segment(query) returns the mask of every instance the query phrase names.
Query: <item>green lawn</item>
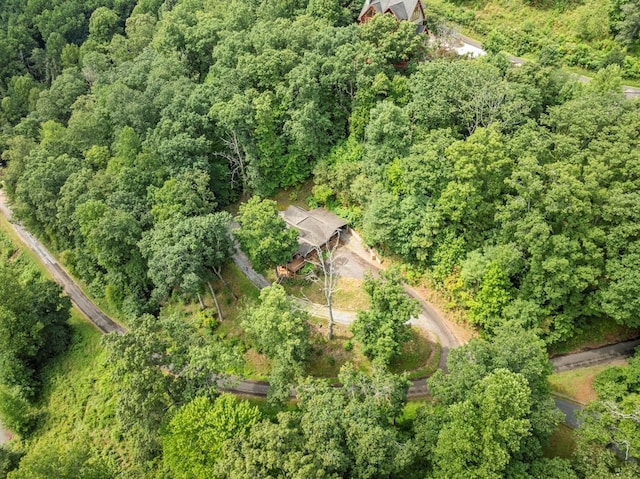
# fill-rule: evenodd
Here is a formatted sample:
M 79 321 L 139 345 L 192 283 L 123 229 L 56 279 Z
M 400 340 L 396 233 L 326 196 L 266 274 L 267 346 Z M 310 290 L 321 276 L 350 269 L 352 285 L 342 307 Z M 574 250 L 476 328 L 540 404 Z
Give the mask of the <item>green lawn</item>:
M 553 391 L 569 398 L 581 404 L 586 404 L 596 399 L 596 394 L 593 388 L 593 379 L 602 371 L 613 365 L 627 364 L 625 360 L 619 360 L 609 364 L 600 365 L 552 374 L 549 378 L 549 382 Z
M 339 278 L 337 289 L 334 294 L 332 303 L 335 309 L 351 311 L 365 310 L 369 308 L 369 299 L 362 286 L 362 280 L 351 278 Z M 308 300 L 317 304 L 326 304 L 326 299 L 322 289 L 323 285 L 322 279 L 313 282 L 300 279 L 287 279 L 282 281 L 283 286 L 289 295 Z
M 363 355 L 358 344 L 353 338 L 347 327 L 338 324 L 334 326 L 334 338 L 330 341 L 326 338 L 327 328 L 325 319 L 312 318 L 312 353 L 307 369 L 307 373 L 313 376 L 327 378 L 335 380 L 342 366 L 348 362 L 353 363 L 359 371 L 368 372 L 372 370 L 371 361 Z M 391 363 L 390 370 L 395 373 L 408 372 L 411 378 L 430 376 L 436 370 L 440 355 L 440 346 L 432 342 L 417 328 L 411 328 L 411 339 L 402 346 L 402 355 Z
M 371 363 L 362 353 L 357 343 L 352 340 L 353 336 L 346 326 L 338 324 L 334 324 L 334 336 L 330 342 L 327 338 L 327 319 L 311 318 L 312 333 L 311 338 L 312 349 L 306 372 L 311 376 L 330 379 L 336 381 L 341 367 L 348 362 L 353 363 L 359 371 L 371 372 Z M 353 348 L 348 350 L 347 344 L 351 344 Z
M 439 344 L 431 342 L 420 329 L 413 327 L 411 330 L 411 339 L 403 345 L 401 355 L 390 363 L 390 371 L 396 373 L 409 372 L 410 378 L 419 378 L 429 376 L 436 371 L 440 357 L 441 349 Z

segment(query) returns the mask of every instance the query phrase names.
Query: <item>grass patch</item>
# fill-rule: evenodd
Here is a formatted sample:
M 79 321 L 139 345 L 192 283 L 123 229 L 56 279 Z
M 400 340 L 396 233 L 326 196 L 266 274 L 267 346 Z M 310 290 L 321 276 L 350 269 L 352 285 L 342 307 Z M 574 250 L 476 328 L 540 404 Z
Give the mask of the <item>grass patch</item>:
M 599 373 L 613 365 L 622 365 L 626 364 L 626 360 L 618 360 L 613 363 L 583 368 L 552 374 L 549 378 L 551 389 L 555 392 L 572 400 L 581 404 L 586 404 L 596 399 L 596 394 L 593 388 L 593 380 Z
M 276 201 L 279 210 L 285 210 L 290 206 L 296 206 L 308 210 L 309 206 L 306 199 L 312 195 L 312 189 L 314 185 L 313 179 L 309 179 L 301 184 L 278 190 L 279 191 L 269 198 Z
M 613 319 L 607 318 L 601 318 L 593 320 L 576 331 L 572 337 L 563 342 L 552 345 L 548 348 L 551 355 L 566 354 L 583 350 L 592 349 L 627 340 L 633 339 L 640 336 L 640 328 L 630 328 L 616 323 Z
M 572 429 L 564 424 L 560 424 L 555 432 L 551 436 L 549 444 L 543 449 L 544 456 L 548 458 L 558 457 L 566 459 L 570 459 L 576 447 L 576 443 L 573 429 Z
M 429 376 L 433 374 L 437 368 L 440 357 L 441 351 L 440 345 L 432 342 L 428 339 L 423 331 L 418 328 L 411 327 L 411 339 L 402 346 L 401 355 L 391 362 L 389 369 L 392 372 L 397 374 L 405 372 L 409 372 L 409 378 L 414 379 Z
M 336 380 L 341 367 L 348 362 L 353 363 L 358 370 L 369 374 L 372 369 L 372 363 L 362 352 L 357 342 L 353 340 L 353 336 L 345 325 L 338 324 L 334 325 L 334 338 L 330 341 L 326 338 L 327 330 L 327 323 L 326 319 L 311 318 L 312 328 L 312 352 L 307 368 L 307 373 L 311 376 Z M 440 356 L 440 345 L 431 342 L 418 328 L 412 328 L 410 340 L 403 345 L 401 356 L 390 364 L 390 371 L 397 374 L 408 372 L 411 379 L 429 376 L 436 370 Z
M 215 334 L 231 344 L 241 347 L 245 352 L 242 373 L 245 377 L 252 379 L 266 379 L 271 369 L 271 364 L 267 357 L 251 349 L 250 341 L 241 325 L 244 310 L 258 301 L 259 291 L 233 263 L 227 263 L 221 273 L 228 286 L 218 279 L 211 282 L 223 315 L 223 321 L 218 320 L 215 303 L 207 285 L 203 286 L 202 295 L 203 301 L 207 309 L 202 311 L 197 301 L 172 301 L 163 307 L 161 315 L 166 316 L 175 314 L 194 325 L 205 335 Z M 233 294 L 239 299 L 234 299 Z
M 339 278 L 338 285 L 338 289 L 333 296 L 333 308 L 348 311 L 368 310 L 370 304 L 368 296 L 362 287 L 362 280 L 351 278 Z M 321 280 L 313 282 L 299 279 L 287 279 L 281 282 L 287 293 L 292 296 L 308 300 L 317 304 L 326 304 L 326 299 L 322 289 L 323 285 Z
M 126 469 L 131 457 L 124 442 L 114 434 L 115 426 L 114 413 L 117 395 L 108 370 L 104 362 L 105 352 L 100 343 L 101 334 L 73 309 L 70 323 L 74 332 L 70 348 L 47 365 L 43 372 L 43 390 L 37 405 L 43 410 L 41 425 L 26 444 L 21 444 L 28 453 L 31 448 L 37 448 L 39 443 L 47 447 L 54 444 L 66 445 L 77 444 L 99 456 L 115 471 L 122 467 Z
M 311 376 L 330 379 L 336 381 L 341 367 L 349 361 L 359 370 L 367 373 L 371 371 L 371 363 L 361 352 L 357 343 L 352 340 L 353 336 L 346 325 L 334 324 L 334 333 L 332 341 L 327 340 L 327 320 L 318 318 L 311 318 L 311 339 L 312 349 L 306 372 Z M 345 346 L 349 343 L 353 346 L 350 350 Z
M 5 242 L 9 241 L 12 245 L 14 249 L 11 260 L 13 262 L 20 262 L 22 261 L 32 263 L 42 274 L 46 279 L 52 279 L 51 275 L 37 255 L 27 247 L 24 244 L 4 215 L 0 214 L 0 230 Z

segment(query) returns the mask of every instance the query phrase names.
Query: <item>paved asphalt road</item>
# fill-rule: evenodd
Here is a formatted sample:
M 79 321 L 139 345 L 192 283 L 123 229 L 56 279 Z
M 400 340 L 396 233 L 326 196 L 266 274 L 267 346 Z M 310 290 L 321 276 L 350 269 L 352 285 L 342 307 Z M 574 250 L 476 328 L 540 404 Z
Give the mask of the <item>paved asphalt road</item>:
M 554 371 L 559 372 L 606 363 L 618 358 L 632 356 L 635 350 L 640 344 L 640 339 L 633 340 L 582 352 L 556 357 L 551 359 Z
M 576 416 L 576 412 L 580 410 L 581 406 L 571 402 L 558 398 L 554 398 L 555 403 L 557 408 L 562 411 L 565 416 L 565 424 L 570 427 L 574 429 L 578 427 L 580 423 Z
M 77 307 L 98 329 L 104 333 L 109 333 L 115 331 L 124 332 L 124 328 L 110 318 L 103 312 L 88 298 L 47 250 L 38 240 L 20 225 L 16 223 L 11 224 L 16 233 L 27 246 L 37 255 L 56 281 L 63 286 L 65 292 Z M 6 202 L 6 196 L 2 190 L 0 190 L 0 210 L 10 221 L 12 214 Z

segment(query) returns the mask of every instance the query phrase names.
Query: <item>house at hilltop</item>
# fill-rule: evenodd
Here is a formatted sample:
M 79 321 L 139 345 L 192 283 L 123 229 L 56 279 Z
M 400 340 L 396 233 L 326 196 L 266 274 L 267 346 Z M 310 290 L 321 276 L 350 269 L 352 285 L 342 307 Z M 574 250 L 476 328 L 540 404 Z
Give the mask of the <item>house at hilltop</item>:
M 316 247 L 322 249 L 333 246 L 334 241 L 339 241 L 341 232 L 346 232 L 347 224 L 345 220 L 322 208 L 318 208 L 308 211 L 296 206 L 290 206 L 285 211 L 279 212 L 289 228 L 296 228 L 299 232 L 298 242 L 299 246 L 291 261 L 283 267 L 279 267 L 279 271 L 285 275 L 298 272 L 305 265 L 307 261 L 315 259 Z
M 424 6 L 422 0 L 366 0 L 358 18 L 360 23 L 365 23 L 377 14 L 392 14 L 399 21 L 408 21 L 416 24 L 418 33 L 422 33 L 425 29 L 424 25 L 425 19 Z

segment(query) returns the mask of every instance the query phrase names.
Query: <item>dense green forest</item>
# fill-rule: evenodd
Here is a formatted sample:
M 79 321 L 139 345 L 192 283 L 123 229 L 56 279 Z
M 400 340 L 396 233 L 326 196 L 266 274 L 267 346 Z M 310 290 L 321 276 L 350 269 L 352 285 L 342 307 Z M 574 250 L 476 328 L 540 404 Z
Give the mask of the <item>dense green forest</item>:
M 615 460 L 599 409 L 590 418 L 594 424 L 573 460 L 544 457 L 543 449 L 560 420 L 549 397 L 547 348 L 607 320 L 637 329 L 640 292 L 639 106 L 622 96 L 620 65 L 608 65 L 588 84 L 577 83 L 562 72 L 554 58 L 513 68 L 499 53 L 479 60 L 459 59 L 430 47 L 412 26 L 384 14 L 361 26 L 354 23 L 362 3 L 336 0 L 96 0 L 5 1 L 0 8 L 0 140 L 3 186 L 19 219 L 58 253 L 68 268 L 127 322 L 131 332 L 107 337 L 82 370 L 82 380 L 66 387 L 74 405 L 60 422 L 70 429 L 56 435 L 47 418 L 61 414 L 42 405 L 62 393 L 53 387 L 40 394 L 39 360 L 56 355 L 69 345 L 62 305 L 56 306 L 55 338 L 24 347 L 16 343 L 1 352 L 3 389 L 20 387 L 20 400 L 5 397 L 2 404 L 24 405 L 18 412 L 25 425 L 6 423 L 26 439 L 15 448 L 0 448 L 0 470 L 11 478 L 84 477 L 147 477 L 562 478 L 637 477 L 637 465 Z M 230 257 L 230 207 L 251 195 L 264 197 L 312 178 L 315 185 L 309 203 L 330 207 L 361 230 L 367 243 L 401 258 L 409 277 L 426 277 L 465 309 L 482 336 L 449 354 L 449 375 L 438 372 L 429 382 L 435 400 L 417 408 L 406 406 L 407 380 L 381 369 L 368 376 L 347 366 L 341 371 L 342 390 L 308 378 L 297 385 L 298 403 L 287 410 L 281 404 L 307 348 L 299 339 L 307 326 L 277 286 L 263 291 L 260 307 L 247 314 L 247 329 L 274 359 L 273 380 L 281 393 L 278 410 L 259 408 L 218 393 L 216 374 L 235 372 L 238 350 L 221 341 L 205 340 L 199 328 L 159 310 L 173 298 L 196 298 Z M 0 281 L 0 292 L 50 311 L 47 300 L 65 301 L 55 287 L 9 280 Z M 48 372 L 51 382 L 61 384 L 66 359 L 82 357 L 80 349 L 97 341 L 76 331 L 70 351 Z M 274 309 L 289 311 L 291 330 L 268 330 Z M 0 327 L 9 328 L 16 311 L 5 310 L 9 301 L 0 300 Z M 630 378 L 628 390 L 608 391 L 621 404 L 635 389 Z M 369 353 L 388 361 L 394 349 L 380 351 L 372 340 Z M 264 268 L 280 260 L 263 251 Z M 627 441 L 631 456 L 638 456 L 637 441 Z M 44 324 L 38 334 L 54 329 Z

